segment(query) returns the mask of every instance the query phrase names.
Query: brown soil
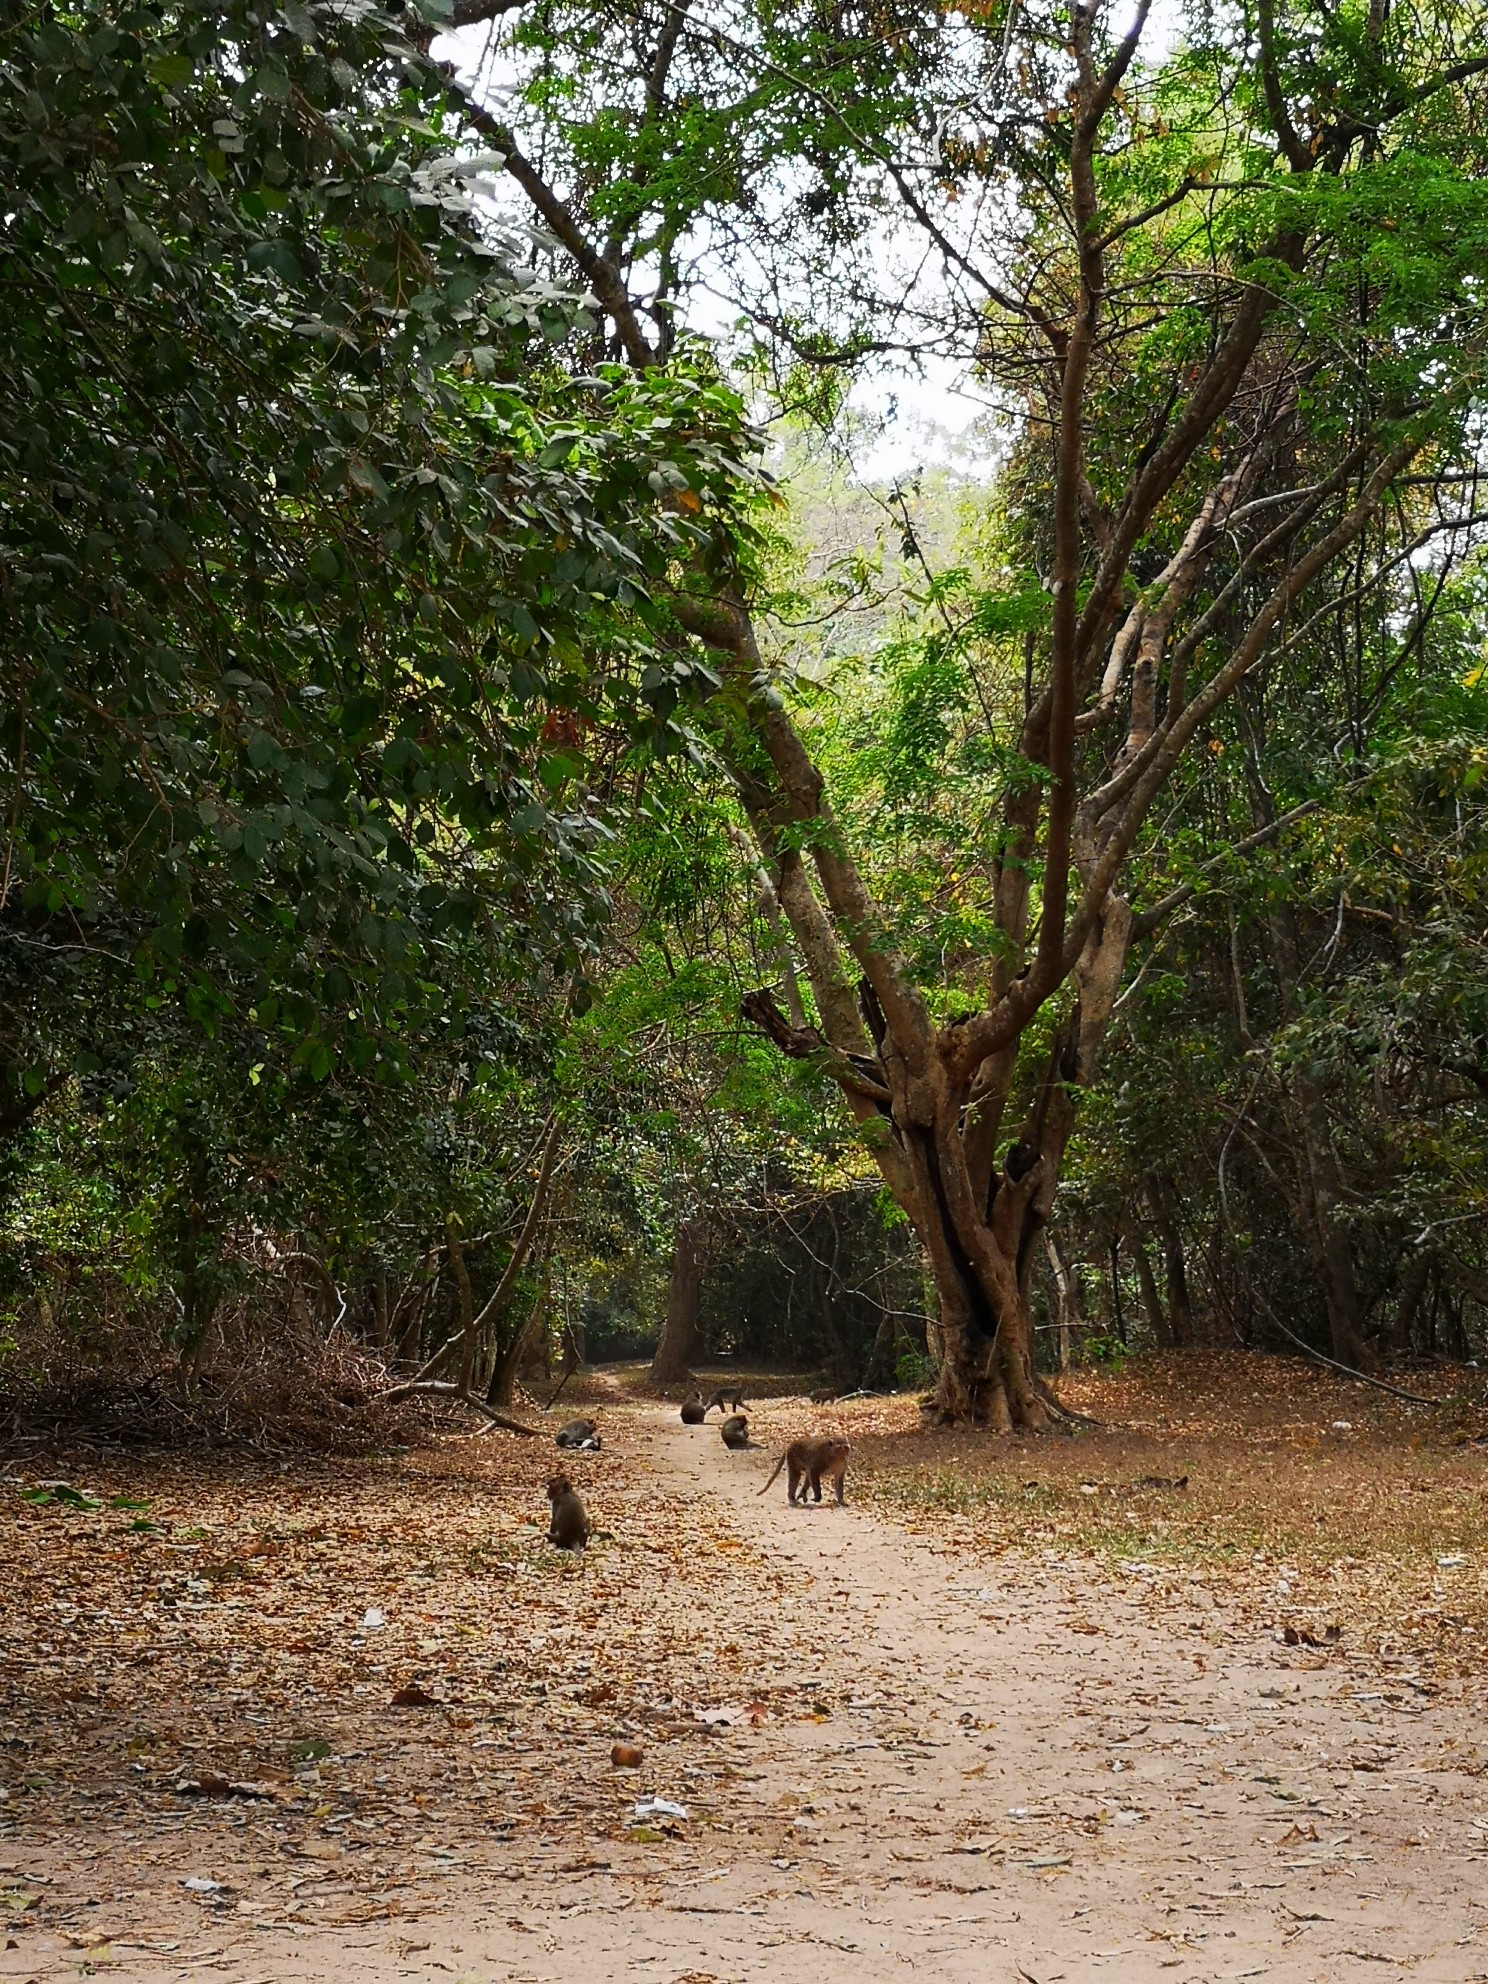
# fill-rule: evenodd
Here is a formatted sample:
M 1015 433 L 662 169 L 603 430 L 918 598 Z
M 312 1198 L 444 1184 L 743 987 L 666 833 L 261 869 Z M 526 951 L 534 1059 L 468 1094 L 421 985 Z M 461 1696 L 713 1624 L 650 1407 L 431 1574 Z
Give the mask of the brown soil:
M 1168 1366 L 1080 1387 L 1082 1402 L 1119 1429 L 997 1446 L 914 1430 L 913 1403 L 755 1407 L 759 1452 L 727 1455 L 715 1428 L 683 1429 L 671 1408 L 623 1402 L 603 1409 L 605 1452 L 570 1459 L 604 1539 L 578 1564 L 550 1552 L 536 1527 L 552 1447 L 507 1436 L 454 1440 L 398 1461 L 309 1468 L 57 1454 L 24 1483 L 66 1475 L 98 1508 L 0 1495 L 9 1584 L 0 1620 L 4 1697 L 0 1979 L 115 1973 L 135 1980 L 628 1979 L 901 1979 L 912 1964 L 934 1979 L 1452 1980 L 1488 1974 L 1488 1749 L 1479 1693 L 1485 1449 L 1453 1446 L 1471 1417 L 1380 1419 L 1357 1395 L 1251 1363 L 1192 1365 L 1200 1409 Z M 846 1428 L 856 1445 L 847 1506 L 795 1509 L 755 1495 L 780 1438 L 804 1425 Z M 215 1772 L 268 1797 L 188 1795 Z M 630 1826 L 635 1801 L 655 1794 L 687 1810 Z M 1141 1475 L 1187 1473 L 1188 1490 L 1137 1489 Z M 614 1742 L 643 1749 L 638 1770 L 611 1767 Z M 434 1705 L 391 1706 L 411 1683 Z

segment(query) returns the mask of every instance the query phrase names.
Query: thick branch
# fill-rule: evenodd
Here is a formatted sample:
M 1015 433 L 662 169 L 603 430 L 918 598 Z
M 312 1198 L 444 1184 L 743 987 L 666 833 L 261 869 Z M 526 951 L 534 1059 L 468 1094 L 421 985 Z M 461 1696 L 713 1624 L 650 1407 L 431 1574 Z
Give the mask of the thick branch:
M 1154 736 L 1144 768 L 1124 812 L 1088 876 L 1081 903 L 1067 932 L 1058 982 L 1072 970 L 1107 901 L 1121 867 L 1155 797 L 1165 784 L 1194 735 L 1256 664 L 1275 627 L 1295 599 L 1359 534 L 1377 512 L 1394 478 L 1423 445 L 1415 438 L 1400 443 L 1382 460 L 1345 516 L 1296 563 L 1258 611 L 1229 662 Z M 1041 1000 L 1031 973 L 1013 985 L 995 1007 L 976 1016 L 960 1030 L 961 1054 L 973 1066 L 1016 1039 Z
M 1084 401 L 1104 287 L 1104 260 L 1097 229 L 1099 206 L 1092 151 L 1102 119 L 1145 25 L 1148 0 L 1142 0 L 1134 26 L 1105 75 L 1084 81 L 1069 170 L 1079 272 L 1078 300 L 1061 363 L 1053 518 L 1054 540 L 1049 708 L 1045 762 L 1050 772 L 1042 915 L 1032 979 L 1040 999 L 1054 986 L 1063 944 L 1072 836 L 1076 802 L 1074 763 L 1077 642 L 1077 590 L 1083 555 L 1081 524 L 1086 476 L 1084 458 Z M 1076 12 L 1076 51 L 1083 68 L 1088 66 L 1088 39 L 1094 9 Z
M 520 7 L 524 0 L 455 0 L 447 23 L 440 30 L 446 32 L 494 20 Z
M 1179 642 L 1170 659 L 1169 686 L 1170 710 L 1182 708 L 1188 662 L 1213 629 L 1221 624 L 1251 573 L 1277 557 L 1323 506 L 1325 499 L 1351 481 L 1368 453 L 1367 443 L 1360 443 L 1322 483 L 1312 486 L 1294 511 L 1245 553 L 1231 576 Z M 1128 794 L 1160 748 L 1167 732 L 1156 732 L 1139 751 L 1128 756 L 1108 779 L 1088 795 L 1081 812 L 1090 826 Z
M 734 662 L 745 711 L 777 775 L 794 819 L 812 829 L 808 851 L 820 878 L 827 903 L 883 1009 L 896 1049 L 912 1072 L 920 1075 L 929 1064 L 933 1032 L 924 1003 L 900 961 L 878 945 L 875 937 L 877 916 L 855 864 L 843 853 L 833 817 L 824 796 L 823 781 L 788 716 L 778 692 L 767 684 L 748 612 L 735 601 L 705 600 L 679 593 L 672 598 L 673 611 L 685 630 Z M 790 917 L 791 904 L 782 888 L 782 906 Z
M 1313 161 L 1295 129 L 1281 88 L 1276 58 L 1274 0 L 1258 0 L 1258 20 L 1262 76 L 1268 111 L 1278 143 L 1293 171 L 1303 175 L 1312 169 Z
M 740 1003 L 740 1012 L 789 1058 L 812 1062 L 824 1068 L 849 1095 L 858 1096 L 878 1108 L 887 1109 L 892 1100 L 881 1069 L 866 1056 L 851 1057 L 834 1049 L 814 1026 L 790 1024 L 766 987 L 745 994 Z
M 1380 463 L 1343 519 L 1297 562 L 1253 618 L 1243 640 L 1228 663 L 1158 733 L 1160 744 L 1090 877 L 1067 942 L 1066 968 L 1072 968 L 1157 793 L 1163 788 L 1193 736 L 1244 679 L 1264 651 L 1274 629 L 1292 603 L 1333 560 L 1356 539 L 1376 513 L 1395 475 L 1421 448 L 1419 439 L 1400 442 Z
M 799 944 L 828 1042 L 840 1053 L 863 1053 L 870 1048 L 842 951 L 830 921 L 817 896 L 799 851 L 784 841 L 773 800 L 752 770 L 733 756 L 728 765 L 764 857 L 774 867 L 776 897 L 790 929 Z

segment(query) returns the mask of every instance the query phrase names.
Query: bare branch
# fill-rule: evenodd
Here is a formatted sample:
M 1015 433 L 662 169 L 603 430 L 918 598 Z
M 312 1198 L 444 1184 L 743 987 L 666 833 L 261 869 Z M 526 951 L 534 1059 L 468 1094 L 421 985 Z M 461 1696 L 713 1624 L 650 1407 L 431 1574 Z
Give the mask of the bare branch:
M 473 1391 L 463 1389 L 453 1382 L 415 1378 L 375 1395 L 375 1403 L 393 1402 L 412 1396 L 430 1396 L 450 1399 L 466 1405 L 497 1428 L 528 1437 L 537 1437 L 542 1429 L 527 1425 L 491 1407 Z

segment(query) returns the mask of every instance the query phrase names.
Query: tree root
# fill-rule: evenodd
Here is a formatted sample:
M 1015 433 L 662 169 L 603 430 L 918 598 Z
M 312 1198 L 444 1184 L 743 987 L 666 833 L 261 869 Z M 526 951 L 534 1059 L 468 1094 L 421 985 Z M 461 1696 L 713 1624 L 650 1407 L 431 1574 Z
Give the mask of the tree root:
M 929 1405 L 922 1408 L 929 1423 L 938 1427 L 968 1427 L 1002 1437 L 1018 1433 L 1044 1434 L 1058 1426 L 1078 1425 L 1098 1426 L 1101 1422 L 1061 1402 L 1047 1382 L 1037 1372 L 1029 1372 L 1023 1384 L 1010 1383 L 1008 1374 L 994 1365 L 977 1376 L 970 1398 L 950 1399 L 939 1393 Z
M 464 1404 L 484 1417 L 492 1427 L 529 1437 L 537 1437 L 542 1429 L 525 1424 L 491 1407 L 479 1395 L 452 1382 L 425 1379 L 406 1382 L 377 1395 L 377 1402 L 390 1402 L 416 1395 L 423 1395 L 447 1398 Z
M 1036 1382 L 1040 1398 L 1045 1407 L 1055 1418 L 1064 1423 L 1098 1427 L 1102 1424 L 1099 1420 L 1063 1403 L 1052 1389 L 1041 1377 Z

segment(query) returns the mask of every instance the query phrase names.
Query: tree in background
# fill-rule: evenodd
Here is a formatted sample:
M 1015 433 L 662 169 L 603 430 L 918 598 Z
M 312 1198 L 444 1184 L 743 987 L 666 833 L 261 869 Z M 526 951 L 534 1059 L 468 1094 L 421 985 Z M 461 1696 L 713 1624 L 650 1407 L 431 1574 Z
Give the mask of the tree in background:
M 758 339 L 783 362 L 846 366 L 866 353 L 938 342 L 989 381 L 1020 431 L 1016 484 L 1024 524 L 1000 586 L 937 585 L 943 627 L 925 659 L 984 696 L 982 746 L 962 788 L 966 869 L 988 928 L 979 953 L 946 974 L 919 969 L 816 759 L 810 714 L 773 673 L 768 591 L 749 539 L 721 529 L 674 583 L 672 612 L 723 677 L 709 735 L 745 806 L 815 999 L 804 1027 L 766 995 L 751 1010 L 784 1051 L 828 1069 L 928 1252 L 942 1315 L 941 1413 L 1002 1427 L 1046 1425 L 1057 1405 L 1034 1369 L 1028 1279 L 1084 1091 L 1095 1079 L 1129 961 L 1188 891 L 1144 880 L 1175 778 L 1241 691 L 1347 599 L 1383 615 L 1412 614 L 1411 559 L 1460 555 L 1476 523 L 1472 402 L 1482 350 L 1482 70 L 1471 9 L 1195 13 L 1174 45 L 1143 61 L 1147 8 L 1119 38 L 1097 6 L 997 8 L 973 18 L 908 7 L 870 22 L 809 7 L 723 17 L 701 8 L 517 15 L 508 40 L 533 77 L 519 107 L 534 136 L 484 120 L 507 170 L 592 286 L 615 350 L 648 377 L 680 350 L 698 240 L 723 259 Z M 1336 1354 L 1352 1366 L 1369 1358 L 1347 1295 L 1340 1201 L 1325 1159 L 1308 1189 Z M 1242 853 L 1272 843 L 1290 824 L 1281 811 L 1229 843 Z
M 109 7 L 70 20 L 17 12 L 1 26 L 0 152 L 8 278 L 0 304 L 4 582 L 11 660 L 0 733 L 6 808 L 0 900 L 6 956 L 1 1127 L 99 1057 L 109 1015 L 137 980 L 208 1028 L 247 1012 L 316 1078 L 344 1051 L 358 1068 L 398 1065 L 409 1032 L 459 1013 L 448 934 L 493 928 L 492 970 L 524 948 L 544 967 L 580 964 L 605 906 L 593 857 L 600 822 L 576 777 L 576 726 L 588 715 L 663 722 L 686 678 L 657 655 L 635 610 L 642 588 L 695 532 L 655 486 L 651 424 L 708 398 L 682 376 L 648 385 L 566 373 L 560 344 L 584 318 L 577 298 L 524 265 L 526 242 L 475 224 L 471 191 L 483 162 L 455 156 L 442 79 L 393 16 L 310 4 L 282 9 Z
M 555 1052 L 548 1009 L 579 999 L 605 917 L 603 807 L 581 779 L 585 726 L 661 736 L 699 671 L 652 634 L 646 592 L 699 531 L 662 472 L 733 478 L 737 403 L 705 372 L 640 380 L 576 363 L 588 320 L 580 295 L 533 267 L 530 239 L 478 215 L 475 188 L 492 161 L 468 155 L 418 14 L 326 5 L 161 7 L 123 3 L 69 13 L 0 11 L 0 241 L 0 569 L 9 662 L 0 711 L 0 1118 L 20 1281 L 59 1229 L 40 1216 L 28 1164 L 55 1181 L 60 1152 L 108 1151 L 103 1198 L 131 1209 L 111 1232 L 137 1286 L 168 1291 L 189 1360 L 208 1361 L 221 1297 L 289 1248 L 347 1287 L 399 1249 L 388 1234 L 418 1209 L 413 1263 L 488 1224 L 556 1099 L 521 1073 Z M 470 1132 L 483 1089 L 514 1112 L 506 1137 Z M 450 1112 L 489 1172 L 441 1156 Z M 57 1120 L 25 1145 L 45 1104 Z
M 1316 1185 L 1319 1150 L 1331 1172 L 1356 1325 L 1377 1355 L 1478 1354 L 1483 1303 L 1482 1154 L 1485 1130 L 1482 864 L 1485 700 L 1480 579 L 1474 569 L 1430 587 L 1431 623 L 1358 619 L 1330 622 L 1246 697 L 1206 758 L 1177 861 L 1199 872 L 1258 803 L 1293 811 L 1317 785 L 1318 730 L 1345 767 L 1263 864 L 1218 859 L 1155 943 L 1116 1020 L 1114 1071 L 1094 1092 L 1071 1154 L 1074 1196 L 1061 1199 L 1060 1227 L 1086 1260 L 1100 1261 L 1121 1223 L 1130 1258 L 1150 1239 L 1164 1327 L 1178 1343 L 1194 1289 L 1221 1340 L 1309 1348 L 1330 1343 L 1328 1262 L 1319 1262 Z M 1140 1085 L 1120 1076 L 1134 1061 L 1146 1071 Z

